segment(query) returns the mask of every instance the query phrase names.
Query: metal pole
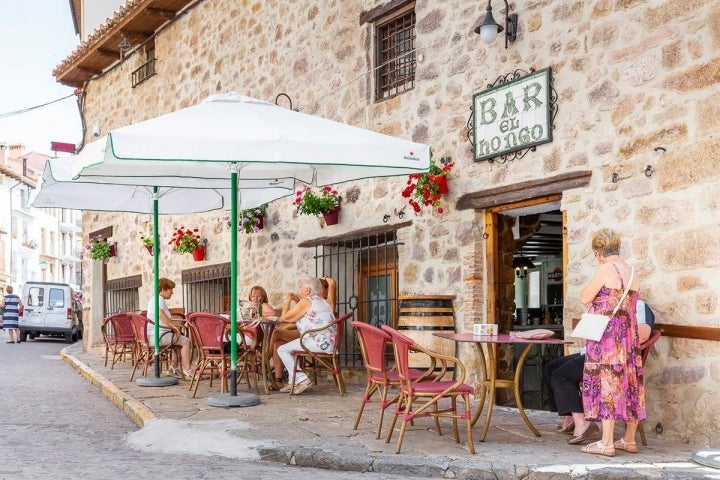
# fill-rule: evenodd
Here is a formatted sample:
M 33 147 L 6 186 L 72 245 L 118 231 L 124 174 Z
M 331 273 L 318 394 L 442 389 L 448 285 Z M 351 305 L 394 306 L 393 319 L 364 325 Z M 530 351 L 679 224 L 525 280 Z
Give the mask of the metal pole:
M 230 386 L 230 396 L 237 396 L 237 296 L 237 234 L 238 230 L 237 221 L 237 194 L 238 176 L 237 169 L 233 168 L 231 172 L 231 243 L 231 283 L 230 308 L 231 330 L 231 355 Z

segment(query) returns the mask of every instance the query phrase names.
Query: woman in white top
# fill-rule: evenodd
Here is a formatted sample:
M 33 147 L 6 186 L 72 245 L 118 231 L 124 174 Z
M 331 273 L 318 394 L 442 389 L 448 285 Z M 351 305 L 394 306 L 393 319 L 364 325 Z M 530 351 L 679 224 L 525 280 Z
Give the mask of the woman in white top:
M 335 318 L 331 305 L 319 295 L 320 289 L 320 281 L 316 278 L 308 277 L 301 280 L 298 294 L 288 293 L 285 298 L 280 319 L 285 322 L 296 323 L 298 331 L 301 335 L 308 330 L 323 327 L 334 322 Z M 305 339 L 304 347 L 314 352 L 332 352 L 335 346 L 336 325 L 319 332 L 309 334 Z M 293 351 L 302 349 L 299 338 L 278 347 L 278 354 L 288 372 L 292 372 L 294 365 Z M 303 393 L 312 383 L 304 372 L 297 372 L 296 377 L 297 384 L 294 389 L 295 394 Z M 279 391 L 288 392 L 292 390 L 293 384 L 288 384 Z M 290 308 L 291 302 L 295 302 L 294 306 Z
M 187 379 L 192 378 L 190 362 L 190 343 L 187 337 L 181 335 L 179 327 L 172 321 L 172 317 L 166 302 L 171 298 L 175 284 L 173 281 L 163 277 L 159 279 L 159 313 L 160 321 L 159 325 L 160 335 L 160 345 L 163 346 L 173 344 L 173 338 L 175 345 L 181 345 L 180 358 L 182 369 L 182 373 Z M 155 297 L 153 294 L 149 301 L 147 309 L 147 318 L 154 322 L 155 306 Z M 148 324 L 147 334 L 150 339 L 154 338 L 154 324 Z M 170 366 L 170 373 L 176 376 L 180 376 L 175 359 L 175 365 Z

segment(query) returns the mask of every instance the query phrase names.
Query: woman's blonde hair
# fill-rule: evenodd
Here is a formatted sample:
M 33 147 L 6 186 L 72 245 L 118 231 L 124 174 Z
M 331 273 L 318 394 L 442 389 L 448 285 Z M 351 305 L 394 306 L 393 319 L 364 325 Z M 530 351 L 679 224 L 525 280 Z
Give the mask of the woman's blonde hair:
M 255 290 L 259 291 L 261 295 L 261 303 L 268 303 L 268 296 L 266 290 L 262 287 L 257 285 L 252 287 L 251 286 L 250 292 L 248 296 L 248 300 L 251 300 L 252 294 Z
M 593 250 L 605 257 L 613 255 L 620 255 L 621 240 L 619 234 L 615 231 L 609 228 L 604 228 L 599 230 L 593 235 L 591 244 Z

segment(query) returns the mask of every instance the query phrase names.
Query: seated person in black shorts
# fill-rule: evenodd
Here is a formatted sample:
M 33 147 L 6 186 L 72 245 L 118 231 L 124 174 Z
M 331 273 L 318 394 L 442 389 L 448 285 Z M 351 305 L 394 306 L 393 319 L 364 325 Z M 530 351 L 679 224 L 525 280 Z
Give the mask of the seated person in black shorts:
M 551 406 L 551 411 L 556 411 L 563 419 L 562 425 L 558 427 L 559 432 L 572 434 L 572 438 L 567 442 L 571 444 L 577 444 L 599 439 L 601 435 L 600 428 L 596 423 L 585 420 L 580 392 L 580 385 L 582 381 L 585 355 L 585 346 L 581 352 L 558 358 L 546 364 L 543 369 L 545 383 Z M 641 299 L 637 301 L 637 311 L 638 333 L 641 344 L 645 342 L 650 337 L 655 318 L 653 312 Z

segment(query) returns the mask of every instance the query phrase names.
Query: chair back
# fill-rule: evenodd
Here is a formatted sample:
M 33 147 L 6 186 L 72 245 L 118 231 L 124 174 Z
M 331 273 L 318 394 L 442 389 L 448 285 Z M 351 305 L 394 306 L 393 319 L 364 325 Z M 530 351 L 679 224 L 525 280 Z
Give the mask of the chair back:
M 126 313 L 114 314 L 108 319 L 110 323 L 115 340 L 120 342 L 127 341 L 132 341 L 134 337 L 132 322 L 130 316 Z
M 138 314 L 134 313 L 130 315 L 133 332 L 134 337 L 137 342 L 142 345 L 147 345 L 150 343 L 148 338 L 147 331 L 147 325 L 153 322 L 145 316 Z
M 395 357 L 395 366 L 399 377 L 402 382 L 412 382 L 411 371 L 409 364 L 409 358 L 410 348 L 414 345 L 415 341 L 409 337 L 386 325 L 382 325 L 381 327 L 383 331 L 390 335 L 392 340 Z
M 368 372 L 377 373 L 386 373 L 387 369 L 386 354 L 387 343 L 392 341 L 392 337 L 381 329 L 367 323 L 359 321 L 353 321 L 351 324 L 357 334 L 365 367 Z
M 645 342 L 641 344 L 641 352 L 642 362 L 645 366 L 649 352 L 652 347 L 661 336 L 661 331 L 657 329 L 653 329 L 653 330 L 649 338 Z
M 343 339 L 347 320 L 354 316 L 354 311 L 349 312 L 337 318 L 334 322 L 336 326 L 335 339 L 334 351 L 336 354 L 339 353 L 341 344 Z
M 196 347 L 204 353 L 221 353 L 223 349 L 223 344 L 230 324 L 229 320 L 219 315 L 201 312 L 195 312 L 190 314 L 187 320 Z

